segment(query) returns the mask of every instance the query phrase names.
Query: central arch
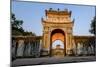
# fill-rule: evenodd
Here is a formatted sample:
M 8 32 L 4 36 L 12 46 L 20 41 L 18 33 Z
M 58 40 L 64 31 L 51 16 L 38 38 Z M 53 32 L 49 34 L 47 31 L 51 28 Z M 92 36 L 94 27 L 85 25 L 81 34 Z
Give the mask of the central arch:
M 59 29 L 55 29 L 51 32 L 50 39 L 50 56 L 54 56 L 56 54 L 58 55 L 62 54 L 63 56 L 66 55 L 66 51 L 65 53 L 66 49 L 66 44 L 65 46 L 66 42 L 65 38 L 66 40 L 65 35 L 65 34 L 63 30 Z M 54 46 L 55 46 L 55 47 L 54 48 Z M 61 54 L 61 52 L 62 52 L 62 53 Z M 58 54 L 58 53 L 59 53 L 60 54 Z M 56 52 L 56 53 L 55 53 L 55 52 Z

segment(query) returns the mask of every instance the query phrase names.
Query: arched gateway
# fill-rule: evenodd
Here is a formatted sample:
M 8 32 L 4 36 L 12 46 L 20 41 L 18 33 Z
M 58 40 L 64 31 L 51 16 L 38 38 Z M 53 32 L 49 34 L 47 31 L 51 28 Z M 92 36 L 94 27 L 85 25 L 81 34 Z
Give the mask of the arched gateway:
M 54 56 L 56 54 L 60 55 L 61 54 L 64 56 L 67 55 L 71 54 L 71 50 L 73 47 L 72 43 L 73 35 L 72 37 L 73 23 L 75 21 L 71 21 L 71 11 L 69 11 L 66 9 L 62 11 L 58 10 L 60 9 L 56 10 L 52 10 L 52 8 L 48 9 L 50 10 L 45 10 L 45 16 L 46 14 L 45 18 L 42 18 L 43 30 L 43 43 L 42 48 L 44 56 L 45 55 Z M 62 41 L 63 45 L 64 48 L 61 48 L 60 44 L 56 45 L 56 47 L 54 50 L 52 47 L 53 45 L 52 44 L 55 40 L 59 40 Z M 60 53 L 61 51 L 62 53 Z M 59 52 L 56 52 L 57 51 Z

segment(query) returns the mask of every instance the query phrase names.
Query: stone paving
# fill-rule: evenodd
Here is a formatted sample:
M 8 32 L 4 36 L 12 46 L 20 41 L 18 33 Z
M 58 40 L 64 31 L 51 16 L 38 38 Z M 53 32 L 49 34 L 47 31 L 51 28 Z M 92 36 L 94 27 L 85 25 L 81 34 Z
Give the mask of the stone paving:
M 63 63 L 68 63 L 79 62 L 83 62 L 96 61 L 96 57 L 94 56 L 81 56 L 75 57 L 69 56 L 71 57 L 65 56 L 67 57 L 49 57 L 35 58 L 29 58 L 17 59 L 12 62 L 12 65 L 13 67 L 18 66 L 31 65 L 36 65 L 49 64 Z

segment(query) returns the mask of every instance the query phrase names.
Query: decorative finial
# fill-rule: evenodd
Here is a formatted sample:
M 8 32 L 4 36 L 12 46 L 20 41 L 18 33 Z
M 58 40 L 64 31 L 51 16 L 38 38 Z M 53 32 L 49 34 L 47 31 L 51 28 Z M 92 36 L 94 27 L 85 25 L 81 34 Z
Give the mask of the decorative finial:
M 69 12 L 70 17 L 71 17 L 72 11 Z
M 48 9 L 51 11 L 52 11 L 52 8 Z
M 41 19 L 43 22 L 43 17 Z
M 74 18 L 72 22 L 74 23 L 75 19 Z
M 65 11 L 68 11 L 68 9 L 65 9 Z
M 58 12 L 60 10 L 58 7 Z
M 72 11 L 68 12 L 70 13 L 71 16 Z

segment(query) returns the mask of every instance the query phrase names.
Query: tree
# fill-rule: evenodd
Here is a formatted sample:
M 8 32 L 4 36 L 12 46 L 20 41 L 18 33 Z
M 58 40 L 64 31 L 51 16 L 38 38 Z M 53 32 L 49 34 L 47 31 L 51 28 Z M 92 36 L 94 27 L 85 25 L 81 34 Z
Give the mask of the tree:
M 12 35 L 16 35 L 15 36 L 19 35 L 26 36 L 30 35 L 31 36 L 35 36 L 35 33 L 29 32 L 26 31 L 26 33 L 22 27 L 23 21 L 21 20 L 16 19 L 15 14 L 12 13 L 11 15 L 11 19 L 12 31 Z
M 90 28 L 89 32 L 95 35 L 96 37 L 96 15 L 91 22 L 91 30 Z M 93 39 L 89 39 L 89 42 L 93 44 L 90 44 L 93 46 L 94 50 L 93 49 L 95 55 L 96 47 L 96 39 L 94 37 Z
M 17 20 L 15 16 L 16 15 L 12 13 L 11 15 L 11 19 L 12 31 L 12 35 L 22 35 L 22 31 L 23 33 L 24 31 L 22 27 L 23 21 L 21 20 Z
M 96 15 L 91 22 L 91 29 L 88 31 L 91 33 L 95 35 L 96 35 Z
M 35 33 L 29 32 L 27 32 L 27 31 L 22 34 L 25 36 L 36 36 Z
M 23 23 L 23 21 L 22 20 L 18 20 L 16 19 L 14 14 L 12 14 L 12 20 L 11 21 L 12 27 L 17 28 L 21 28 Z

